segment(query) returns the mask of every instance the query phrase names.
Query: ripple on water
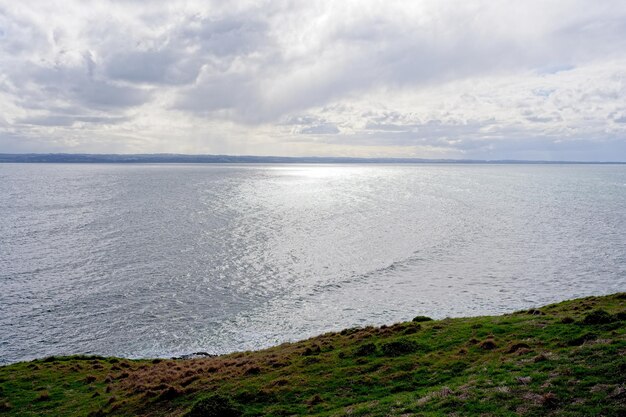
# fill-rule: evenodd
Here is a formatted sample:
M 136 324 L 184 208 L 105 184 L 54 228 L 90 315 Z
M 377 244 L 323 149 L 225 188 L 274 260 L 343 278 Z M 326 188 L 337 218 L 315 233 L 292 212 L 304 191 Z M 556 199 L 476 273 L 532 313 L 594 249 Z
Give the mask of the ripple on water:
M 420 314 L 437 317 L 501 313 L 572 297 L 623 291 L 626 286 L 626 187 L 626 166 L 425 165 L 315 165 L 2 165 L 0 172 L 0 218 L 0 363 L 56 354 L 85 353 L 132 356 L 174 356 L 195 351 L 222 352 L 261 347 L 341 328 L 406 320 Z

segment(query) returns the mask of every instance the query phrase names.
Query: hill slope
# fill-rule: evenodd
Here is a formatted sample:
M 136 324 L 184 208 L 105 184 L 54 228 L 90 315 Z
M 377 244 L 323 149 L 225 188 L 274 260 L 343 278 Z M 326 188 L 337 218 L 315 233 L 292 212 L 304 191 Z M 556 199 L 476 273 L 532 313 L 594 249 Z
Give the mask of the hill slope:
M 350 329 L 256 352 L 245 352 L 209 358 L 165 360 L 135 360 L 95 357 L 57 357 L 0 367 L 0 416 L 92 416 L 107 415 L 196 416 L 263 415 L 376 416 L 495 415 L 626 416 L 626 292 L 604 297 L 589 297 L 502 316 L 450 319 L 432 321 L 418 317 L 415 321 L 377 328 Z

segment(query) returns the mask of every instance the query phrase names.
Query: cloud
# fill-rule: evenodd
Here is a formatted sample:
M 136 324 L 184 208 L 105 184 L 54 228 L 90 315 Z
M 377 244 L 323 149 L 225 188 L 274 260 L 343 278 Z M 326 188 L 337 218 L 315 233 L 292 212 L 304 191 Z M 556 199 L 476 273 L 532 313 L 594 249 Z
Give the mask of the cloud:
M 78 123 L 89 123 L 101 125 L 117 124 L 122 123 L 129 119 L 125 117 L 112 117 L 104 116 L 100 117 L 96 116 L 75 116 L 52 114 L 53 115 L 33 116 L 17 120 L 18 124 L 46 126 L 72 126 Z
M 479 156 L 497 149 L 514 159 L 521 155 L 540 154 L 541 143 L 549 156 L 559 159 L 558 150 L 570 155 L 570 147 L 602 149 L 606 158 L 626 159 L 621 143 L 625 140 L 626 6 L 622 1 L 593 2 L 588 0 L 542 2 L 440 1 L 275 1 L 222 3 L 190 0 L 162 2 L 122 1 L 9 2 L 0 0 L 0 138 L 0 151 L 12 151 L 18 137 L 43 152 L 68 146 L 67 150 L 107 149 L 119 151 L 214 152 L 311 155 L 338 152 L 355 156 L 391 156 Z
M 133 83 L 166 84 L 186 84 L 192 82 L 196 79 L 199 69 L 199 64 L 193 60 L 167 50 L 161 51 L 133 51 L 113 54 L 107 63 L 106 72 L 107 76 L 115 80 L 121 80 Z
M 304 128 L 299 132 L 302 134 L 315 134 L 319 135 L 320 134 L 324 135 L 329 134 L 338 134 L 340 131 L 337 126 L 332 123 L 324 123 L 321 124 Z

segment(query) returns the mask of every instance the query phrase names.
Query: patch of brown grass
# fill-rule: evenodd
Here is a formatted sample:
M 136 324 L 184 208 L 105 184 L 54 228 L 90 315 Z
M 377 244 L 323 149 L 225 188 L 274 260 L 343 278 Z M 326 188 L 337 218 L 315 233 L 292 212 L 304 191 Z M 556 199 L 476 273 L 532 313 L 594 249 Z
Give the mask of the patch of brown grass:
M 96 377 L 92 375 L 89 375 L 85 377 L 83 381 L 86 384 L 90 384 L 96 381 L 97 378 Z
M 184 393 L 184 391 L 177 387 L 171 386 L 167 386 L 158 396 L 159 401 L 160 400 L 171 400 L 178 397 L 182 396 Z
M 514 353 L 520 350 L 521 349 L 530 349 L 530 346 L 526 343 L 522 342 L 518 342 L 520 343 L 515 343 L 510 345 L 508 351 L 507 349 L 507 353 Z

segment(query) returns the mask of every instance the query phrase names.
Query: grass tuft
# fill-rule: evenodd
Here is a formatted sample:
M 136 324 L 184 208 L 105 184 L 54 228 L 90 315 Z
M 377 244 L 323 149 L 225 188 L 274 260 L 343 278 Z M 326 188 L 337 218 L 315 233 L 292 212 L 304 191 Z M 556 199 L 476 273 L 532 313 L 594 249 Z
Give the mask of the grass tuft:
M 487 338 L 479 344 L 479 347 L 484 350 L 492 350 L 497 348 L 497 344 L 496 344 L 494 339 L 490 338 Z
M 188 417 L 237 417 L 241 416 L 241 412 L 238 406 L 229 399 L 223 396 L 218 395 L 214 395 L 209 397 L 201 399 L 194 404 L 190 411 L 183 416 Z
M 365 356 L 369 356 L 375 353 L 377 349 L 377 346 L 373 343 L 367 343 L 357 347 L 354 351 L 354 356 L 361 357 Z
M 412 340 L 402 339 L 382 344 L 381 348 L 383 355 L 388 356 L 398 356 L 413 353 L 419 351 L 419 344 Z
M 36 399 L 36 401 L 46 401 L 50 400 L 50 395 L 48 391 L 40 391 Z

